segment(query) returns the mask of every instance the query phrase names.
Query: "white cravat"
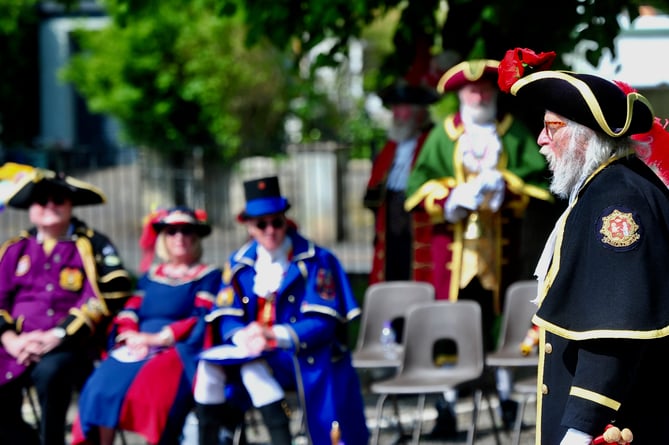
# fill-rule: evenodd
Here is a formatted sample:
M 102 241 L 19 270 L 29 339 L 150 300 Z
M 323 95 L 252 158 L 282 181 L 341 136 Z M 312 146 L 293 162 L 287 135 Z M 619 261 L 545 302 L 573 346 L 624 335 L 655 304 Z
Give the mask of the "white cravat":
M 534 274 L 537 278 L 538 282 L 537 295 L 533 302 L 537 305 L 540 301 L 540 299 L 543 292 L 544 282 L 554 255 L 556 244 L 557 236 L 562 227 L 564 226 L 566 218 L 575 204 L 580 189 L 586 178 L 584 177 L 577 183 L 569 197 L 569 205 L 557 220 L 554 227 L 547 240 L 535 270 Z
M 458 146 L 461 151 L 463 164 L 467 172 L 477 174 L 484 170 L 496 169 L 502 148 L 502 144 L 498 134 L 495 123 L 483 124 L 472 123 L 465 124 L 465 131 L 458 140 Z
M 253 289 L 255 294 L 263 297 L 277 290 L 289 265 L 288 255 L 292 247 L 292 243 L 290 238 L 286 237 L 282 245 L 275 250 L 271 252 L 259 245 L 257 249 L 257 257 L 254 268 L 256 272 Z
M 410 172 L 415 150 L 417 144 L 418 136 L 398 143 L 397 146 L 392 166 L 387 179 L 387 188 L 394 191 L 404 191 L 406 188 Z

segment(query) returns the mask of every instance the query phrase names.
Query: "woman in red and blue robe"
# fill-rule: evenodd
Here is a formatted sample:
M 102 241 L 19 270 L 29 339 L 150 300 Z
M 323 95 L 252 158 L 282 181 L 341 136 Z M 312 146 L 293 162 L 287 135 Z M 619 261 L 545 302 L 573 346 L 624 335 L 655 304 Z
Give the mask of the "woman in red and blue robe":
M 115 346 L 85 384 L 79 400 L 79 416 L 73 430 L 73 444 L 96 443 L 102 445 L 113 442 L 114 432 L 119 429 L 137 432 L 150 444 L 178 445 L 185 418 L 194 405 L 192 391 L 197 359 L 205 342 L 205 316 L 213 306 L 214 296 L 221 284 L 221 270 L 200 262 L 201 250 L 200 238 L 209 233 L 208 226 L 198 224 L 192 212 L 181 209 L 179 215 L 168 214 L 161 225 L 157 223 L 159 233 L 157 245 L 166 247 L 167 255 L 160 255 L 160 247 L 155 252 L 168 260 L 154 266 L 140 278 L 135 293 L 115 319 Z

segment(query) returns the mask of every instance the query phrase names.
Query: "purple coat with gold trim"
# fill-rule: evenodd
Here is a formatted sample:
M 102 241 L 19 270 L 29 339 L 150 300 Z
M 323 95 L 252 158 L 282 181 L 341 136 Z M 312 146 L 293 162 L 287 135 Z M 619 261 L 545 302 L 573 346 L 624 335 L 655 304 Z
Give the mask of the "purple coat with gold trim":
M 65 341 L 79 340 L 91 337 L 126 299 L 129 294 L 131 284 L 128 273 L 123 267 L 115 248 L 107 237 L 88 228 L 80 221 L 73 218 L 72 235 L 58 241 L 50 253 L 46 254 L 34 231 L 24 232 L 18 237 L 7 241 L 0 250 L 0 334 L 8 330 L 23 332 L 49 329 L 59 325 L 67 331 Z M 18 377 L 27 369 L 0 347 L 0 385 Z
M 277 349 L 265 358 L 282 385 L 296 389 L 301 405 L 305 411 L 310 441 L 314 444 L 330 443 L 330 431 L 333 420 L 341 425 L 343 443 L 350 445 L 366 445 L 368 441 L 360 383 L 351 362 L 347 336 L 350 321 L 360 315 L 360 309 L 350 287 L 348 279 L 337 258 L 327 250 L 306 239 L 292 229 L 288 232 L 293 248 L 291 262 L 276 295 L 276 323 L 285 326 L 290 332 L 294 345 L 293 349 Z M 233 254 L 224 274 L 224 282 L 218 296 L 215 314 L 221 316 L 220 332 L 224 341 L 229 341 L 235 331 L 257 319 L 259 299 L 253 292 L 258 243 L 253 240 Z

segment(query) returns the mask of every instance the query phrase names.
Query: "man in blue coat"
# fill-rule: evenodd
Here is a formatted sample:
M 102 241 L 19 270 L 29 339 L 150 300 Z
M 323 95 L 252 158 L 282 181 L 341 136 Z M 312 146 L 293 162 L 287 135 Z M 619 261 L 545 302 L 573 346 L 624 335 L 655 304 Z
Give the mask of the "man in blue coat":
M 233 371 L 238 375 L 253 405 L 261 411 L 273 445 L 289 445 L 292 441 L 284 398 L 284 389 L 295 390 L 303 409 L 310 443 L 317 444 L 330 443 L 330 434 L 334 421 L 339 424 L 343 441 L 348 445 L 366 445 L 368 440 L 361 390 L 357 374 L 351 364 L 347 337 L 348 323 L 359 315 L 360 311 L 343 268 L 332 253 L 301 236 L 285 215 L 290 206 L 288 200 L 280 194 L 278 180 L 275 176 L 245 182 L 246 207 L 238 219 L 247 227 L 251 241 L 232 254 L 224 272 L 223 281 L 211 319 L 219 319 L 222 342 L 234 345 L 251 358 L 241 365 L 225 366 L 226 361 L 201 360 L 196 381 L 195 396 L 201 421 L 213 428 L 218 427 L 208 414 L 224 404 L 226 399 L 223 387 L 232 380 Z M 200 443 L 204 444 L 210 432 L 200 428 Z

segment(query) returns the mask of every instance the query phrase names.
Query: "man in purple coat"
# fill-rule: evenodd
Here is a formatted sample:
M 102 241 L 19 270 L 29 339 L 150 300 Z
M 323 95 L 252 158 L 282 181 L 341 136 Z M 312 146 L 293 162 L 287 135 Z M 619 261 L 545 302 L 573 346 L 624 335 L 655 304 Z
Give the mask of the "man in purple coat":
M 110 240 L 71 215 L 73 206 L 105 203 L 103 193 L 90 184 L 47 170 L 35 169 L 21 177 L 7 200 L 7 206 L 28 210 L 32 228 L 7 241 L 0 249 L 0 401 L 0 437 L 5 445 L 27 445 L 41 443 L 45 445 L 65 445 L 66 414 L 73 390 L 82 383 L 92 369 L 99 347 L 94 340 L 104 338 L 105 323 L 123 304 L 131 289 L 130 278 Z M 34 386 L 39 398 L 41 413 L 39 435 L 26 424 L 22 417 L 23 388 Z

